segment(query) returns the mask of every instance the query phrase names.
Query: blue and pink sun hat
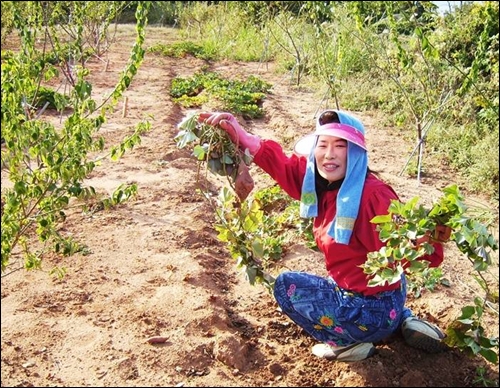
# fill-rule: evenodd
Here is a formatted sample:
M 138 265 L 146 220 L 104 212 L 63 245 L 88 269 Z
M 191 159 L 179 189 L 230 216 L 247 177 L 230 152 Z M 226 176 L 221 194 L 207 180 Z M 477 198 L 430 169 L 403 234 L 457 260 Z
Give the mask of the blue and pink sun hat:
M 323 135 L 333 136 L 344 139 L 366 150 L 365 135 L 364 125 L 356 118 L 348 113 L 336 110 L 326 110 L 319 115 L 316 121 L 316 129 L 314 133 L 302 137 L 294 146 L 294 152 L 301 155 L 309 155 L 310 151 L 315 146 L 318 136 Z M 336 114 L 340 122 L 338 123 L 327 123 L 322 125 L 322 119 L 327 113 L 332 113 Z

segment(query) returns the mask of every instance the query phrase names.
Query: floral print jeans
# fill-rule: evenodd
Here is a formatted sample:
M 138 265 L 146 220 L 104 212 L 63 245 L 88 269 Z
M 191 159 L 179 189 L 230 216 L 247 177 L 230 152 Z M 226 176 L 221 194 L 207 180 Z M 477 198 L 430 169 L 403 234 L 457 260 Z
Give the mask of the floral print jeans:
M 404 306 L 406 299 L 406 280 L 403 275 L 400 288 L 392 291 L 385 291 L 373 296 L 365 296 L 361 294 L 347 291 L 339 287 L 333 279 L 321 277 L 303 272 L 284 272 L 277 277 L 274 287 L 274 297 L 284 313 L 313 337 L 319 341 L 334 346 L 344 346 L 361 342 L 376 342 L 382 340 L 390 335 L 399 328 L 404 319 L 412 315 L 411 310 Z

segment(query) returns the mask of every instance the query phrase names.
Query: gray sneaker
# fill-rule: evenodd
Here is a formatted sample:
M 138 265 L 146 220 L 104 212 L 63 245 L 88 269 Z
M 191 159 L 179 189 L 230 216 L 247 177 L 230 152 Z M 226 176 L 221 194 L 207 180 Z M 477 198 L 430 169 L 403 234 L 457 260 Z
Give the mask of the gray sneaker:
M 358 361 L 363 360 L 375 354 L 376 349 L 372 343 L 357 343 L 346 346 L 340 346 L 336 347 L 323 343 L 321 344 L 316 344 L 312 349 L 312 353 L 317 356 L 329 360 L 333 360 L 347 362 Z
M 413 317 L 406 318 L 402 325 L 402 334 L 407 344 L 411 346 L 425 351 L 429 353 L 437 353 L 446 350 L 447 346 L 442 341 L 446 336 L 434 325 L 424 320 Z

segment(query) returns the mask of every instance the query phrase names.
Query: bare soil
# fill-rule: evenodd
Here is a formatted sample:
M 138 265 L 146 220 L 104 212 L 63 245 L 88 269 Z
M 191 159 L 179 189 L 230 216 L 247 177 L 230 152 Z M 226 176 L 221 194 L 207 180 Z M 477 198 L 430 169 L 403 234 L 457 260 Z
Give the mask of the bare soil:
M 428 354 L 408 347 L 398 333 L 377 346 L 377 354 L 366 360 L 353 363 L 330 362 L 311 355 L 314 340 L 280 313 L 274 300 L 262 285 L 252 286 L 236 267 L 224 244 L 217 239 L 214 210 L 198 191 L 198 165 L 187 149 L 178 149 L 173 139 L 178 130 L 176 126 L 188 112 L 174 103 L 168 94 L 172 78 L 190 76 L 205 66 L 228 77 L 243 80 L 251 73 L 271 83 L 273 92 L 264 100 L 265 118 L 257 120 L 242 120 L 243 127 L 254 133 L 290 145 L 300 136 L 313 130 L 315 113 L 327 106 L 320 91 L 294 86 L 289 74 L 277 74 L 273 64 L 230 62 L 207 62 L 190 57 L 172 59 L 148 53 L 124 100 L 110 116 L 101 133 L 111 145 L 129 133 L 145 117 L 151 115 L 152 130 L 143 136 L 142 143 L 117 162 L 105 160 L 86 182 L 100 193 L 109 194 L 121 183 L 137 183 L 138 197 L 110 210 L 85 213 L 74 210 L 62 228 L 87 245 L 90 254 L 61 259 L 47 259 L 42 271 L 17 271 L 1 278 L 1 387 L 154 386 L 240 386 L 431 387 L 485 386 L 481 381 L 476 381 L 478 368 L 483 368 L 486 378 L 498 385 L 498 366 L 489 364 L 479 357 L 470 358 L 455 348 L 439 354 Z M 362 119 L 367 131 L 370 166 L 395 188 L 403 200 L 418 196 L 427 204 L 441 195 L 441 189 L 456 182 L 456 176 L 441 165 L 428 165 L 420 181 L 401 173 L 414 146 L 399 135 L 397 130 L 384 127 L 376 112 L 351 112 Z M 445 328 L 459 316 L 462 307 L 473 304 L 473 297 L 483 294 L 472 277 L 472 264 L 453 246 L 447 243 L 443 268 L 450 287 L 438 286 L 434 292 L 426 291 L 420 298 L 410 297 L 407 303 L 415 313 Z M 95 97 L 109 93 L 126 63 L 134 38 L 134 26 L 121 26 L 117 40 L 105 57 L 88 62 Z M 286 268 L 325 274 L 322 255 L 298 243 L 287 248 L 277 266 L 276 273 Z M 148 28 L 146 47 L 158 42 L 166 44 L 178 39 L 174 29 Z M 487 310 L 484 325 L 492 335 L 498 336 L 498 316 Z M 273 184 L 254 164 L 250 170 L 258 188 Z M 54 265 L 67 267 L 67 275 L 61 280 L 51 278 L 47 272 Z M 212 176 L 210 183 L 214 194 L 226 182 Z M 472 198 L 486 207 L 493 205 L 483 198 Z M 161 343 L 149 343 L 150 337 L 162 337 Z

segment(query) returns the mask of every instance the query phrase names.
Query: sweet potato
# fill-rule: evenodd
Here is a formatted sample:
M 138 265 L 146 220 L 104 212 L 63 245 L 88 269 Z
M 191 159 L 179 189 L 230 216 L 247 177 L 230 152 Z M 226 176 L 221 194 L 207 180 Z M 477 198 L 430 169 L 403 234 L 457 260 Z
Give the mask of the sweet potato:
M 248 166 L 243 162 L 241 162 L 238 167 L 238 172 L 237 176 L 235 180 L 235 191 L 240 200 L 243 201 L 246 199 L 254 187 L 254 183 L 253 179 L 250 174 Z

